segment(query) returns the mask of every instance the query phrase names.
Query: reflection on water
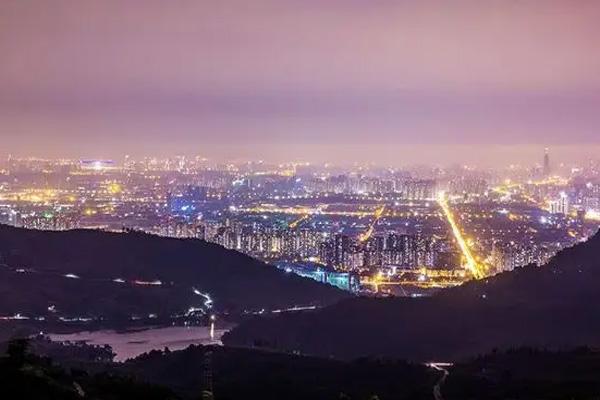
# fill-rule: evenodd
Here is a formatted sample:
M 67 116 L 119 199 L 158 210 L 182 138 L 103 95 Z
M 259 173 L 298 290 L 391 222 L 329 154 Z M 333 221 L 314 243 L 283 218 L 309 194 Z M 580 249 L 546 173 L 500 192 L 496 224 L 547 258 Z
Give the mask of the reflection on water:
M 116 354 L 115 361 L 123 361 L 154 349 L 161 350 L 167 347 L 171 350 L 181 350 L 192 344 L 221 344 L 220 338 L 229 329 L 214 329 L 214 327 L 205 327 L 196 326 L 192 327 L 175 327 L 155 328 L 144 330 L 118 332 L 111 330 L 87 331 L 69 334 L 47 334 L 52 341 L 69 341 L 73 342 L 82 341 L 92 345 L 110 345 Z

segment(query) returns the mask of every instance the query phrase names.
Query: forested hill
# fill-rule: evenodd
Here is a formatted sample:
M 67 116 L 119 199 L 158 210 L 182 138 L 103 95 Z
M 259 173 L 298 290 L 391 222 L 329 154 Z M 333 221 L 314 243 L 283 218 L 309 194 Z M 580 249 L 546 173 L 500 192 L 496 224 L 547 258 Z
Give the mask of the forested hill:
M 32 318 L 41 316 L 70 318 L 74 317 L 129 318 L 133 315 L 144 316 L 151 314 L 159 317 L 186 312 L 191 308 L 205 308 L 209 306 L 221 312 L 238 312 L 291 307 L 297 305 L 328 305 L 350 295 L 331 286 L 289 274 L 235 251 L 196 239 L 171 239 L 136 232 L 124 233 L 113 233 L 91 230 L 78 230 L 59 232 L 29 230 L 0 225 L 0 316 L 10 316 L 18 314 Z

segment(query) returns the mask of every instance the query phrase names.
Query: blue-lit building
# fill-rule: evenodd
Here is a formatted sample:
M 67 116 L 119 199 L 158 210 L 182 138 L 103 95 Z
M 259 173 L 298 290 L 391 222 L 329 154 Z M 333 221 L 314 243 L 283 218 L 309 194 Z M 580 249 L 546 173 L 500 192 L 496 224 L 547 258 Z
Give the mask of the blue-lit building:
M 193 216 L 199 213 L 202 205 L 207 200 L 207 188 L 195 186 L 187 186 L 183 192 L 177 194 L 169 193 L 167 200 L 169 210 L 172 215 L 187 216 Z
M 274 263 L 277 268 L 289 273 L 294 273 L 300 276 L 335 286 L 341 289 L 353 292 L 357 292 L 359 289 L 359 279 L 356 274 L 348 272 L 339 272 L 332 270 L 321 264 L 309 262 L 291 262 L 282 261 Z

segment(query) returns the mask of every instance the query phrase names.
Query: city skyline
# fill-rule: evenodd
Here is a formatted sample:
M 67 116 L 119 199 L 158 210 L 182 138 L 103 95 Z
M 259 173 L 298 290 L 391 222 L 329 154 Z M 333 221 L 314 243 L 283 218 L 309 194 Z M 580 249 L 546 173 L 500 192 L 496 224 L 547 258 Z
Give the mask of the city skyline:
M 561 146 L 547 147 L 539 145 L 522 146 L 424 145 L 401 145 L 393 147 L 381 146 L 372 153 L 366 153 L 364 146 L 322 145 L 304 146 L 294 146 L 290 153 L 279 151 L 274 153 L 264 152 L 257 154 L 232 151 L 228 146 L 206 147 L 169 152 L 159 151 L 148 153 L 136 151 L 130 152 L 116 150 L 104 152 L 91 150 L 87 151 L 38 152 L 1 150 L 0 155 L 5 160 L 12 158 L 34 158 L 51 160 L 66 159 L 74 160 L 85 159 L 113 160 L 121 163 L 127 156 L 137 160 L 148 158 L 164 159 L 181 157 L 192 158 L 200 157 L 215 163 L 228 163 L 261 162 L 279 164 L 308 163 L 318 165 L 329 165 L 344 168 L 363 165 L 377 167 L 408 168 L 417 166 L 446 167 L 462 166 L 485 169 L 499 169 L 516 167 L 523 168 L 532 168 L 544 165 L 544 151 L 548 150 L 554 167 L 584 166 L 590 162 L 597 162 L 600 146 L 589 145 L 582 148 L 578 146 Z M 332 161 L 330 155 L 333 150 L 348 156 Z

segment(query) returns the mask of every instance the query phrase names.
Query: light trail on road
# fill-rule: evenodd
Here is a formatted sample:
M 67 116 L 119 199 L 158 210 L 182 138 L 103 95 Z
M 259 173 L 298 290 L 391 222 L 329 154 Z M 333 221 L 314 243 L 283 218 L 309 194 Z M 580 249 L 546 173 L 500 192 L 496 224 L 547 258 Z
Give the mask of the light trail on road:
M 435 400 L 444 400 L 441 392 L 441 388 L 445 382 L 449 375 L 449 370 L 445 367 L 450 367 L 454 364 L 448 363 L 440 363 L 432 362 L 425 365 L 440 372 L 442 372 L 442 376 L 440 378 L 435 384 L 433 388 L 433 396 Z
M 15 268 L 5 264 L 0 264 L 1 270 L 9 273 L 24 274 L 34 274 L 61 278 L 69 280 L 78 280 L 92 282 L 101 282 L 112 283 L 120 285 L 127 284 L 137 288 L 147 287 L 147 288 L 164 286 L 164 282 L 157 280 L 126 280 L 122 278 L 102 278 L 98 277 L 92 278 L 79 276 L 71 273 L 65 274 L 59 272 L 47 271 L 36 269 L 31 269 Z M 214 302 L 209 293 L 205 293 L 200 291 L 194 287 L 191 287 L 193 294 L 204 298 L 203 305 L 204 308 L 192 306 L 183 314 L 189 315 L 197 311 L 204 313 L 213 308 Z M 46 317 L 30 317 L 17 312 L 17 313 L 7 316 L 0 316 L 0 321 L 11 320 L 27 320 L 34 319 L 40 321 L 44 321 Z M 93 318 L 81 317 L 68 318 L 60 315 L 58 319 L 64 322 L 71 322 L 75 321 L 84 322 L 88 322 L 93 320 Z M 186 284 L 172 282 L 167 286 L 174 287 L 186 287 Z M 55 304 L 48 307 L 48 311 L 53 313 L 57 312 Z
M 360 234 L 359 241 L 362 242 L 366 242 L 372 235 L 374 231 L 375 227 L 376 224 L 381 217 L 382 217 L 385 210 L 385 205 L 383 205 L 377 209 L 374 213 L 374 218 L 372 222 L 366 232 L 361 235 Z
M 289 224 L 289 228 L 292 229 L 296 228 L 299 224 L 308 219 L 311 216 L 308 214 L 304 214 L 299 218 L 295 220 Z
M 460 228 L 459 228 L 454 216 L 443 193 L 438 194 L 438 203 L 442 209 L 447 220 L 451 227 L 452 232 L 466 261 L 466 266 L 475 279 L 480 279 L 486 276 L 485 267 L 477 262 L 463 236 Z

